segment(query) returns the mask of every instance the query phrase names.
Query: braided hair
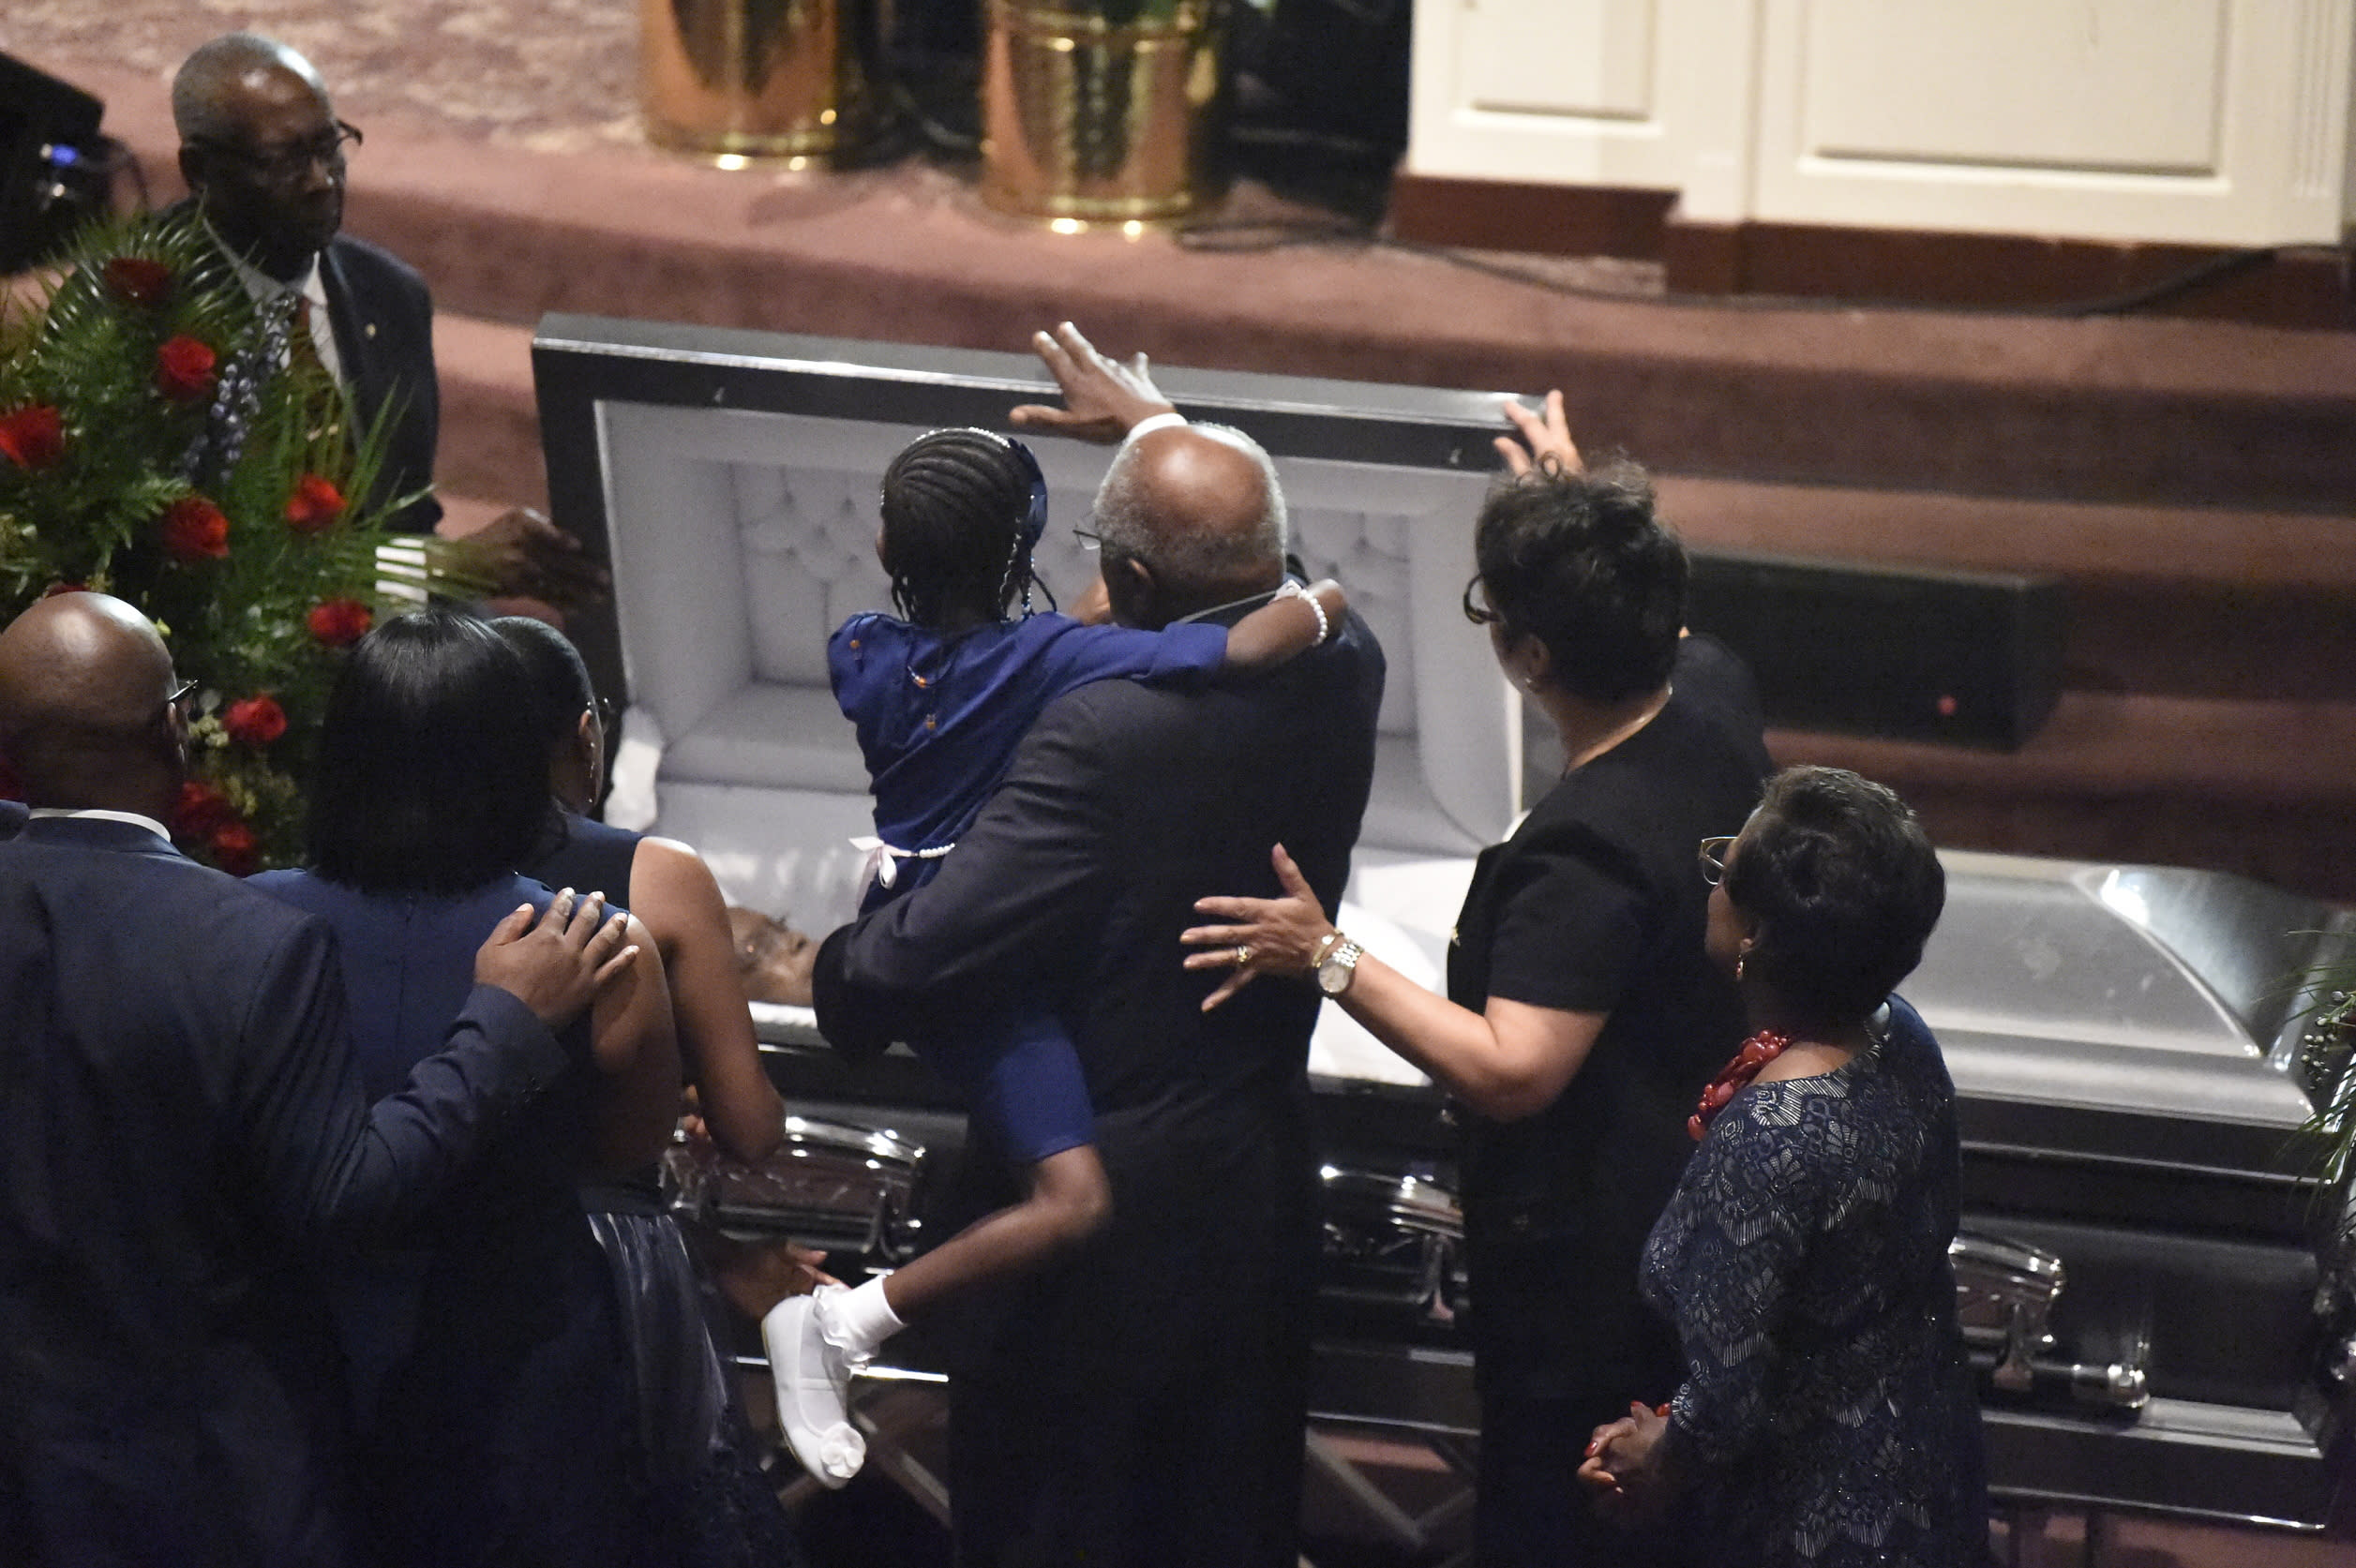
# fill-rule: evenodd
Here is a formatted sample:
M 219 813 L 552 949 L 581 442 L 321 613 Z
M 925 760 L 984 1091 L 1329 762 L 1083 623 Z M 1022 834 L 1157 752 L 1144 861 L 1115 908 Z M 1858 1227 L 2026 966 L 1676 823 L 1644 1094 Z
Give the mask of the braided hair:
M 897 612 L 912 623 L 938 628 L 961 612 L 987 620 L 1005 619 L 1019 593 L 1028 611 L 1033 587 L 1045 590 L 1032 571 L 1032 552 L 1045 522 L 1045 486 L 1035 459 L 1023 444 L 985 430 L 967 427 L 934 431 L 917 439 L 896 455 L 883 476 L 881 492 L 882 554 Z

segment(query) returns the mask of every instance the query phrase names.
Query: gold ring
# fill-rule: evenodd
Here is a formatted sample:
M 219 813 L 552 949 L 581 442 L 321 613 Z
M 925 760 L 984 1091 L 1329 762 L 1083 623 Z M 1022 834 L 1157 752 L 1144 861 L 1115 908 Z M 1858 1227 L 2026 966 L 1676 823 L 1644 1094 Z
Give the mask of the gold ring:
M 1249 964 L 1253 950 L 1248 944 L 1238 945 L 1235 950 L 1235 963 L 1237 967 L 1240 968 Z

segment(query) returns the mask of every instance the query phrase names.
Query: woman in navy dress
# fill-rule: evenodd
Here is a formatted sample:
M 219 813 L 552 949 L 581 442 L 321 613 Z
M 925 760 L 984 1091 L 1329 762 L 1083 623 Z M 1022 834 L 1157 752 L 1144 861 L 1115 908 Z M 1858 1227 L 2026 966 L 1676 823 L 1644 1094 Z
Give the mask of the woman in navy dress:
M 1672 1402 L 1596 1429 L 1582 1479 L 1636 1509 L 1670 1501 L 1698 1532 L 1699 1560 L 1726 1564 L 1944 1568 L 1987 1561 L 1987 1504 L 1979 1412 L 1958 1324 L 1948 1248 L 1958 1219 L 1958 1144 L 1953 1089 L 1934 1038 L 1893 987 L 1915 966 L 1943 903 L 1943 874 L 1913 814 L 1887 789 L 1839 769 L 1800 767 L 1778 774 L 1739 837 L 1703 842 L 1711 957 L 1735 978 L 1753 1034 L 1701 1099 L 1690 1127 L 1699 1145 L 1645 1248 L 1643 1291 L 1677 1329 L 1688 1370 Z
M 401 1564 L 638 1565 L 659 1547 L 647 1525 L 628 1366 L 606 1265 L 583 1220 L 577 1186 L 586 1173 L 635 1168 L 655 1157 L 676 1122 L 680 1071 L 666 987 L 652 937 L 633 920 L 634 968 L 593 1010 L 586 1045 L 596 1071 L 572 1074 L 518 1113 L 470 1172 L 405 1235 L 344 1258 L 328 1286 L 358 1394 L 372 1523 L 388 1561 Z M 472 953 L 494 923 L 520 904 L 545 905 L 550 891 L 516 873 L 546 818 L 546 759 L 533 728 L 514 722 L 533 702 L 522 661 L 483 622 L 431 611 L 389 621 L 357 646 L 335 687 L 323 725 L 308 828 L 308 870 L 263 874 L 255 885 L 335 927 L 363 1081 L 381 1096 L 433 1052 L 471 985 Z

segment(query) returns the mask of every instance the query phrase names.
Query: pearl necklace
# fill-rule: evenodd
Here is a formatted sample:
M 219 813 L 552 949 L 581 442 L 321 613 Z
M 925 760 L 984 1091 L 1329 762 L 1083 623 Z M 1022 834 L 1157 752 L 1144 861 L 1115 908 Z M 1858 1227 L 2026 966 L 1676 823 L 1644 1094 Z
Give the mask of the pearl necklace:
M 1792 1038 L 1772 1030 L 1762 1030 L 1746 1038 L 1735 1054 L 1703 1090 L 1695 1114 L 1688 1118 L 1688 1130 L 1694 1142 L 1702 1141 L 1710 1121 L 1769 1064 L 1793 1045 Z

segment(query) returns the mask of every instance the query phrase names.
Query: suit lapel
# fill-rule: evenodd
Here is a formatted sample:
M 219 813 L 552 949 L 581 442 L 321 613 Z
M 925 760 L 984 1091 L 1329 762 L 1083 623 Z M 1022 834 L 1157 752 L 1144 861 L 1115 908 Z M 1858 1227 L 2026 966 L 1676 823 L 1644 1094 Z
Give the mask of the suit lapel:
M 365 410 L 373 410 L 382 400 L 383 389 L 377 383 L 374 341 L 378 327 L 351 285 L 338 243 L 333 240 L 320 255 L 321 278 L 327 297 L 329 320 L 344 381 L 353 391 L 355 401 Z

